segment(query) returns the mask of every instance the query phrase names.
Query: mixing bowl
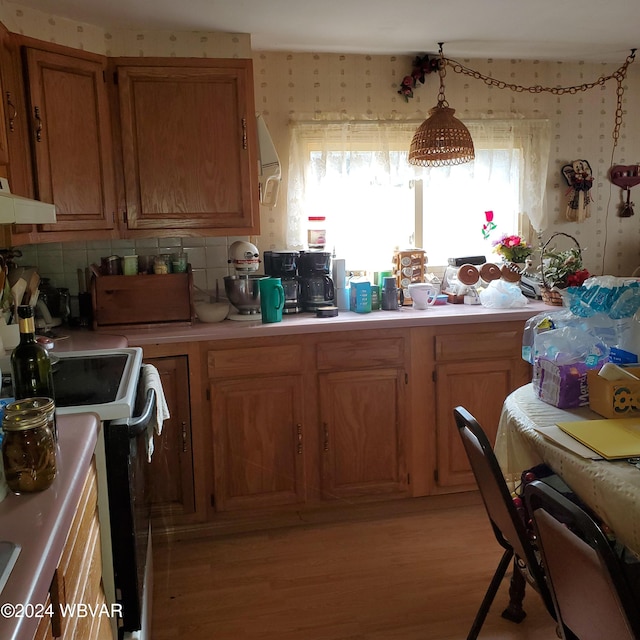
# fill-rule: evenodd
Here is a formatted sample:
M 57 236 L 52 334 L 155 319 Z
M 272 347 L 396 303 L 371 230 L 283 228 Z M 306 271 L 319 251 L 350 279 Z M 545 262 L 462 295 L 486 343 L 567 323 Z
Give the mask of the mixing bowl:
M 199 320 L 202 322 L 210 323 L 219 322 L 226 318 L 229 310 L 229 302 L 195 302 L 194 305 L 196 314 Z
M 224 282 L 225 290 L 228 300 L 238 309 L 239 313 L 244 315 L 260 313 L 260 300 L 259 281 L 267 276 L 262 275 L 251 274 L 249 275 L 236 276 L 238 275 L 224 277 Z

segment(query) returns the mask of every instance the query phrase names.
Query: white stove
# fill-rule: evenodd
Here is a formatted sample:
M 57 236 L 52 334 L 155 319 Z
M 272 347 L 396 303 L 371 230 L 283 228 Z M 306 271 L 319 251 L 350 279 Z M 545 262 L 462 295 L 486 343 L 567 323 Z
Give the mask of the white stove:
M 138 383 L 142 362 L 143 350 L 139 347 L 117 349 L 52 353 L 53 358 L 54 384 L 56 399 L 56 410 L 60 415 L 87 412 L 96 413 L 102 421 L 108 421 L 133 417 Z

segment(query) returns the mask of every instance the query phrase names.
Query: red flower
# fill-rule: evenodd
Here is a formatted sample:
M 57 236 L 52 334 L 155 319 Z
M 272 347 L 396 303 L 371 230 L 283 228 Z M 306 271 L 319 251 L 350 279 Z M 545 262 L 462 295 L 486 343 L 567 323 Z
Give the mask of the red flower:
M 580 286 L 591 276 L 587 269 L 582 269 L 571 274 L 567 277 L 567 286 Z

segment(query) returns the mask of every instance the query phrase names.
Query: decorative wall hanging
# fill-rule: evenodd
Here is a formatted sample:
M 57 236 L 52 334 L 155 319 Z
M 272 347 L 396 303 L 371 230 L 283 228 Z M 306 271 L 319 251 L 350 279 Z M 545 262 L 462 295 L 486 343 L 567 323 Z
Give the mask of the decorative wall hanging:
M 566 180 L 569 187 L 567 193 L 569 199 L 566 211 L 566 219 L 573 222 L 582 222 L 589 217 L 589 205 L 591 201 L 590 192 L 593 182 L 592 170 L 587 160 L 579 159 L 562 167 L 562 173 Z
M 620 205 L 619 217 L 629 217 L 634 215 L 633 207 L 634 203 L 630 201 L 630 189 L 640 183 L 640 165 L 614 165 L 610 171 L 610 179 L 613 184 L 623 189 L 622 193 L 626 192 L 626 201 L 623 200 Z

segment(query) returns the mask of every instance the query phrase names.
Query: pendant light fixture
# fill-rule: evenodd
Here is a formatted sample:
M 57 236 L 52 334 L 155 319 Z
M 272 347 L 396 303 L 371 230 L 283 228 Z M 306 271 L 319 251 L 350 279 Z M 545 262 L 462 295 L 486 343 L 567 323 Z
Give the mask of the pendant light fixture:
M 440 58 L 438 68 L 440 83 L 437 105 L 429 111 L 429 116 L 415 132 L 410 148 L 408 160 L 409 164 L 424 166 L 442 166 L 463 164 L 472 161 L 475 157 L 473 141 L 467 128 L 461 121 L 454 117 L 455 110 L 449 107 L 444 91 L 444 78 L 446 74 L 446 62 L 443 55 L 442 47 L 443 43 L 439 43 Z

